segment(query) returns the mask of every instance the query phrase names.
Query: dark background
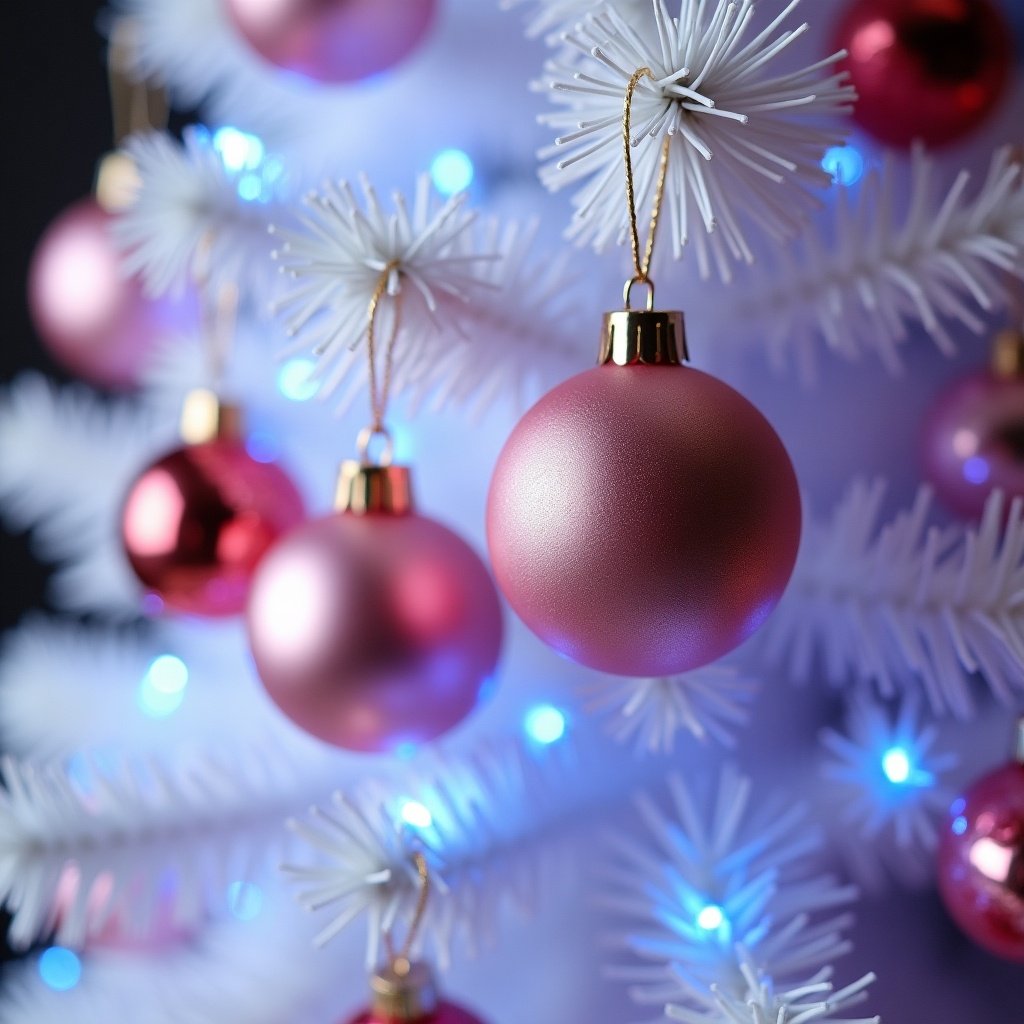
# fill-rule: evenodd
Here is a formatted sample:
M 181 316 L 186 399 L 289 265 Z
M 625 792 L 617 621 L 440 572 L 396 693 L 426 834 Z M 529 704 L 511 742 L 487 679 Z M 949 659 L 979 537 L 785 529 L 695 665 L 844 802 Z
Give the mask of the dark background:
M 2 66 L 4 107 L 3 130 L 3 215 L 2 334 L 0 338 L 0 379 L 4 384 L 25 368 L 33 367 L 61 380 L 66 378 L 41 347 L 30 324 L 25 299 L 27 262 L 37 239 L 57 213 L 90 191 L 96 162 L 112 141 L 105 67 L 105 45 L 96 28 L 101 3 L 80 0 L 15 0 L 0 5 L 0 39 L 4 39 Z M 0 631 L 13 627 L 29 608 L 45 607 L 46 572 L 32 557 L 28 538 L 0 530 Z M 0 962 L 9 956 L 0 938 Z M 7 930 L 0 921 L 0 936 Z

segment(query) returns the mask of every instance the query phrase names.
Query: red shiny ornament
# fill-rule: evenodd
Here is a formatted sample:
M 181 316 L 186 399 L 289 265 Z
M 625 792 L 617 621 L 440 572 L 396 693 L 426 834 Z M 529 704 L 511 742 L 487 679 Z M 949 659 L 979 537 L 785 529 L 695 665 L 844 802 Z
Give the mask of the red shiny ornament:
M 95 383 L 116 388 L 135 387 L 157 340 L 195 320 L 195 314 L 185 303 L 147 299 L 137 278 L 123 275 L 120 256 L 110 237 L 111 216 L 91 197 L 72 206 L 47 228 L 34 253 L 29 270 L 29 308 L 37 333 L 55 359 L 67 369 Z
M 960 927 L 971 939 L 991 953 L 1024 964 L 1024 763 L 1012 763 L 982 778 L 954 803 L 939 847 L 938 876 L 941 895 L 949 912 Z
M 837 27 L 834 49 L 845 49 L 849 53 L 842 66 L 848 70 L 859 97 L 853 116 L 868 133 L 887 145 L 906 146 L 919 139 L 931 147 L 958 140 L 979 126 L 1003 97 L 1010 79 L 1013 61 L 1012 30 L 991 0 L 856 0 L 848 6 Z
M 140 581 L 173 611 L 209 617 L 231 616 L 243 611 L 256 566 L 277 539 L 304 519 L 303 499 L 281 467 L 255 461 L 239 440 L 219 439 L 174 450 L 142 473 L 130 488 L 123 510 L 122 535 L 128 559 Z
M 484 1024 L 479 1017 L 451 1003 L 440 1002 L 434 1011 L 416 1018 L 413 1024 Z M 401 1018 L 390 1015 L 381 1015 L 372 1011 L 364 1011 L 345 1023 L 348 1024 L 409 1024 L 406 1018 Z
M 296 725 L 332 745 L 355 751 L 382 752 L 431 740 L 460 723 L 475 707 L 499 657 L 502 635 L 501 607 L 491 577 L 480 559 L 461 538 L 435 521 L 416 514 L 341 512 L 303 525 L 278 544 L 261 565 L 254 582 L 248 610 L 249 637 L 255 663 L 269 695 Z
M 925 473 L 941 500 L 952 510 L 966 519 L 979 519 L 993 490 L 1000 489 L 1009 497 L 1024 497 L 1024 375 L 1005 376 L 990 370 L 973 374 L 955 384 L 941 395 L 925 420 L 922 449 Z
M 500 455 L 488 498 L 487 529 L 492 562 L 500 588 L 527 626 L 557 651 L 587 666 L 621 676 L 671 675 L 711 662 L 737 646 L 760 626 L 779 600 L 792 572 L 800 538 L 801 506 L 796 476 L 784 447 L 767 420 L 738 392 L 711 376 L 689 367 L 607 364 L 575 376 L 541 399 L 517 425 Z
M 276 66 L 327 83 L 355 82 L 389 69 L 410 55 L 420 44 L 434 22 L 438 0 L 225 0 L 226 11 L 239 32 L 259 55 Z

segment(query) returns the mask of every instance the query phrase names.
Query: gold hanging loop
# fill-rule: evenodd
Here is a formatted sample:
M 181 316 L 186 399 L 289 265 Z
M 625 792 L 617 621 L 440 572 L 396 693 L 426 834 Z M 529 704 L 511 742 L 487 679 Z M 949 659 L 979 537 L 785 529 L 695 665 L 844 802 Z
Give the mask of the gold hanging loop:
M 645 284 L 649 286 L 648 309 L 653 309 L 653 287 L 649 274 L 665 190 L 670 149 L 670 138 L 667 134 L 662 141 L 657 179 L 649 226 L 648 235 L 642 256 L 636 202 L 631 130 L 633 96 L 641 80 L 648 78 L 655 80 L 650 68 L 645 66 L 636 70 L 630 78 L 624 98 L 622 139 L 626 179 L 626 192 L 629 220 L 631 248 L 634 272 L 624 291 L 624 299 L 627 311 L 631 308 L 629 298 L 632 284 Z
M 407 975 L 412 967 L 411 955 L 419 932 L 424 921 L 430 894 L 430 877 L 428 865 L 425 856 L 420 852 L 416 852 L 413 857 L 419 881 L 419 890 L 415 910 L 404 942 L 401 948 L 396 951 L 392 932 L 390 929 L 384 933 L 384 942 L 391 970 L 398 976 Z
M 388 262 L 381 272 L 368 306 L 367 346 L 369 391 L 372 421 L 369 427 L 369 440 L 374 436 L 384 436 L 388 438 L 390 449 L 390 438 L 385 426 L 385 422 L 392 384 L 396 343 L 400 327 L 401 309 L 401 290 L 394 295 L 394 313 L 390 337 L 384 351 L 382 375 L 378 368 L 377 324 L 381 305 L 387 292 L 391 277 L 400 267 L 399 261 L 393 260 Z
M 115 149 L 128 137 L 137 132 L 166 128 L 169 118 L 169 106 L 166 91 L 148 82 L 138 80 L 136 61 L 139 31 L 137 23 L 130 17 L 118 18 L 111 34 L 108 53 L 108 70 Z
M 237 284 L 225 281 L 216 290 L 212 286 L 212 265 L 214 237 L 212 232 L 207 232 L 200 241 L 193 260 L 192 275 L 200 305 L 204 354 L 212 387 L 217 391 L 222 385 L 236 334 L 240 294 Z

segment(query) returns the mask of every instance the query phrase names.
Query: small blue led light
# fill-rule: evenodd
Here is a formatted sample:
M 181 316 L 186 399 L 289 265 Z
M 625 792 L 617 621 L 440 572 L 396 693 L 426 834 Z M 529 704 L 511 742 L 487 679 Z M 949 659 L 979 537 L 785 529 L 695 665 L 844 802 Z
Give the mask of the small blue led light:
M 55 946 L 47 949 L 41 954 L 38 963 L 38 971 L 43 982 L 53 990 L 63 992 L 74 988 L 81 981 L 82 967 L 79 957 L 72 950 Z
M 228 906 L 233 916 L 240 921 L 246 922 L 254 920 L 261 912 L 263 905 L 263 893 L 260 887 L 249 882 L 236 881 L 229 886 L 227 896 Z
M 304 358 L 294 358 L 283 364 L 278 372 L 276 380 L 278 389 L 285 398 L 297 402 L 304 402 L 314 397 L 319 388 L 319 383 L 310 379 L 317 365 L 312 360 Z
M 229 126 L 224 126 L 214 132 L 212 138 L 212 146 L 220 156 L 226 168 L 231 171 L 251 170 L 259 167 L 265 156 L 265 146 L 258 137 Z
M 550 705 L 544 704 L 532 708 L 527 714 L 525 720 L 525 729 L 530 738 L 543 745 L 550 745 L 560 740 L 565 734 L 567 725 L 565 713 Z
M 984 483 L 989 479 L 990 473 L 990 467 L 988 461 L 984 458 L 980 456 L 971 456 L 963 463 L 963 476 L 970 483 L 979 485 Z
M 416 755 L 418 748 L 416 743 L 409 741 L 405 741 L 396 745 L 393 751 L 394 756 L 401 760 L 410 760 Z
M 906 751 L 898 747 L 893 747 L 886 751 L 882 758 L 882 770 L 891 783 L 899 785 L 906 783 L 911 778 L 912 768 L 910 759 Z
M 955 835 L 962 835 L 968 830 L 968 822 L 965 816 L 961 815 L 953 820 L 951 828 Z
M 445 149 L 437 154 L 432 162 L 430 170 L 432 181 L 439 192 L 444 195 L 451 196 L 466 190 L 471 184 L 474 178 L 474 164 L 466 153 L 458 149 Z
M 172 655 L 160 655 L 152 661 L 141 681 L 138 692 L 137 701 L 140 708 L 147 716 L 156 718 L 167 717 L 179 708 L 183 702 L 189 676 L 188 669 L 184 662 Z
M 408 800 L 401 806 L 401 819 L 411 826 L 418 829 L 429 829 L 433 824 L 433 817 L 428 808 L 420 802 L 413 800 Z
M 832 177 L 833 182 L 845 186 L 853 186 L 864 174 L 864 159 L 860 151 L 852 145 L 831 147 L 824 155 L 821 166 Z
M 706 931 L 717 931 L 725 923 L 726 919 L 724 912 L 721 907 L 711 904 L 701 909 L 696 918 L 696 922 L 700 928 Z

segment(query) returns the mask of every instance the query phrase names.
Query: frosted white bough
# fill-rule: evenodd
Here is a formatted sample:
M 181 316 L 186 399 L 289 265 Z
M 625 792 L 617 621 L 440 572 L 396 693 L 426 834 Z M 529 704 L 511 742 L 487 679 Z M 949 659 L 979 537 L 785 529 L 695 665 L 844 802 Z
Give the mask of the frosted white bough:
M 979 673 L 997 700 L 1012 706 L 1024 688 L 1024 501 L 993 493 L 978 527 L 930 525 L 931 492 L 923 487 L 912 506 L 883 522 L 884 482 L 854 482 L 828 521 L 808 515 L 796 569 L 786 593 L 762 633 L 767 662 L 785 668 L 792 678 L 802 682 L 820 673 L 835 687 L 858 681 L 874 683 L 884 698 L 921 688 L 933 712 L 969 717 L 974 710 L 973 677 Z
M 794 0 L 762 31 L 754 32 L 754 0 L 680 0 L 678 18 L 671 16 L 666 0 L 652 0 L 648 13 L 627 19 L 613 8 L 589 16 L 565 38 L 578 53 L 567 65 L 553 60 L 546 68 L 556 112 L 542 115 L 541 121 L 560 133 L 554 145 L 541 151 L 541 179 L 552 190 L 582 183 L 573 197 L 575 215 L 568 237 L 601 250 L 626 239 L 628 230 L 621 137 L 622 107 L 628 83 L 635 70 L 648 66 L 654 79 L 642 78 L 632 98 L 637 205 L 646 210 L 652 201 L 663 139 L 670 139 L 664 227 L 677 259 L 692 241 L 703 278 L 715 270 L 725 280 L 731 279 L 731 262 L 754 259 L 744 219 L 777 240 L 790 238 L 816 203 L 808 188 L 828 182 L 819 162 L 826 149 L 840 141 L 842 133 L 826 124 L 826 119 L 849 109 L 855 92 L 832 67 L 844 55 L 840 52 L 807 67 L 774 71 L 778 61 L 809 26 L 783 29 L 800 0 Z

